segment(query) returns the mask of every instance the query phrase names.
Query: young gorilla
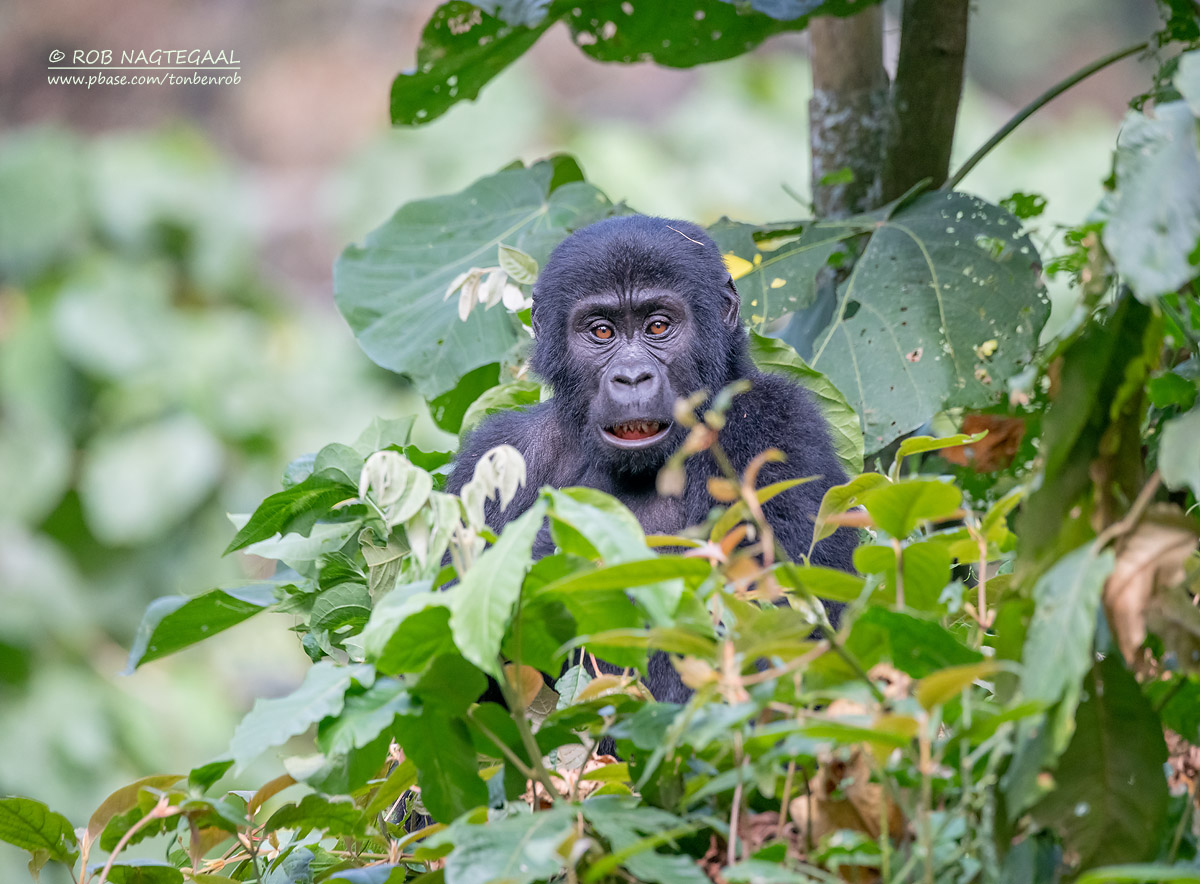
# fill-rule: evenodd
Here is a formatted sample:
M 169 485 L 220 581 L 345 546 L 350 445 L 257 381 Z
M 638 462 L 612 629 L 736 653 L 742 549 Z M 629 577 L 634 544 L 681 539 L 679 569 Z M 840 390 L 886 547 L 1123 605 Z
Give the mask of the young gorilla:
M 685 438 L 688 430 L 672 421 L 675 401 L 702 389 L 713 394 L 737 379 L 749 379 L 752 388 L 734 399 L 718 441 L 739 475 L 760 452 L 773 446 L 786 454 L 786 462 L 765 464 L 759 475 L 760 486 L 792 477 L 820 477 L 774 497 L 763 509 L 780 543 L 794 560 L 808 553 L 815 514 L 826 488 L 845 481 L 823 419 L 806 391 L 781 377 L 757 372 L 748 355 L 748 337 L 739 320 L 739 296 L 715 244 L 701 228 L 689 223 L 637 215 L 606 219 L 574 233 L 556 248 L 537 280 L 533 295 L 533 370 L 553 388 L 553 398 L 524 411 L 493 415 L 468 436 L 447 485 L 456 494 L 472 475 L 477 459 L 494 446 L 506 443 L 518 448 L 527 463 L 527 483 L 503 512 L 491 501 L 485 515 L 496 531 L 532 504 L 540 487 L 590 486 L 614 495 L 634 513 L 647 533 L 674 533 L 704 520 L 715 503 L 707 492 L 707 478 L 722 475 L 710 453 L 697 454 L 686 461 L 686 486 L 681 499 L 656 494 L 656 474 Z M 664 654 L 651 659 L 648 687 L 658 700 L 680 702 L 689 695 Z M 844 528 L 815 546 L 813 563 L 849 571 L 856 535 Z M 554 547 L 545 527 L 534 546 L 535 555 L 547 555 Z

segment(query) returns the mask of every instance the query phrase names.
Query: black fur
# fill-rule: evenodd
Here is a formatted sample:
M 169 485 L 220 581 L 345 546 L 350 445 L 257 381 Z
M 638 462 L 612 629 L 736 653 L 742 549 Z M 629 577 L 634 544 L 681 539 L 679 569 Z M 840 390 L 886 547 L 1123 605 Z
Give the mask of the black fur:
M 786 463 L 768 463 L 759 474 L 759 486 L 788 478 L 817 475 L 821 478 L 780 494 L 766 505 L 765 513 L 785 551 L 796 561 L 808 553 L 814 518 L 825 489 L 846 479 L 832 446 L 825 422 L 807 391 L 781 377 L 757 372 L 749 357 L 747 334 L 739 322 L 737 294 L 717 247 L 702 229 L 690 223 L 640 216 L 610 218 L 574 233 L 555 250 L 535 284 L 533 369 L 553 388 L 554 398 L 524 411 L 499 414 L 487 419 L 466 439 L 446 487 L 456 494 L 469 479 L 481 454 L 504 442 L 519 449 L 527 463 L 527 484 L 502 513 L 490 502 L 487 520 L 496 531 L 535 501 L 539 487 L 590 486 L 613 494 L 631 509 L 648 533 L 673 533 L 704 520 L 715 503 L 707 492 L 706 480 L 721 473 L 708 452 L 689 458 L 683 498 L 661 498 L 654 489 L 657 471 L 687 434 L 685 428 L 674 424 L 662 442 L 648 449 L 625 451 L 607 443 L 599 428 L 631 418 L 671 419 L 670 403 L 703 388 L 713 394 L 736 379 L 749 379 L 752 389 L 734 399 L 718 441 L 739 473 L 762 451 L 773 446 L 786 454 Z M 856 536 L 844 528 L 815 546 L 813 563 L 850 571 Z M 652 661 L 649 688 L 659 700 L 684 700 L 688 693 L 664 658 Z M 598 342 L 575 311 L 582 302 L 606 298 L 614 338 Z M 674 319 L 663 340 L 646 337 L 647 317 L 663 315 Z M 535 545 L 535 554 L 546 555 L 554 548 L 545 529 Z M 657 313 L 660 294 L 665 314 Z

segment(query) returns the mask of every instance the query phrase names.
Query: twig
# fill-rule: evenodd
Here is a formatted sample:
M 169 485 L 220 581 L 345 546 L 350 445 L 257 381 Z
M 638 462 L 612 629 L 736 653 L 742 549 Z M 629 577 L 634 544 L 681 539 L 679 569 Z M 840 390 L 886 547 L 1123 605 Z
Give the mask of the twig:
M 1115 538 L 1132 530 L 1141 518 L 1151 501 L 1161 482 L 1161 475 L 1157 469 L 1151 475 L 1126 514 L 1122 518 L 1105 528 L 1097 537 L 1092 547 L 1098 551 Z
M 789 811 L 790 797 L 793 786 L 796 767 L 794 759 L 789 761 L 785 778 L 778 823 L 775 836 L 777 840 L 782 839 L 788 819 Z
M 965 161 L 943 187 L 947 190 L 953 190 L 974 167 L 1018 126 L 1039 109 L 1083 80 L 1108 66 L 1129 56 L 1148 48 L 1148 42 L 1142 42 L 1138 44 L 1110 54 L 1080 69 L 1041 94 L 1024 107 L 1006 123 L 982 146 Z
M 116 844 L 95 884 L 106 884 L 116 858 L 129 843 L 135 834 L 154 820 L 178 814 L 180 810 L 169 806 L 169 798 L 168 794 L 162 794 L 154 808 L 130 827 Z

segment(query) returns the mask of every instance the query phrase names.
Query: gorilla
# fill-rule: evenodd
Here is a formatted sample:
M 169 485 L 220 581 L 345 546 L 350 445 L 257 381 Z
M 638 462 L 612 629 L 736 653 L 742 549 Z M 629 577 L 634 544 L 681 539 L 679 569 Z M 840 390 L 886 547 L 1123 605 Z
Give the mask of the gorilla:
M 446 487 L 457 494 L 472 476 L 476 461 L 496 444 L 516 446 L 527 463 L 527 483 L 503 512 L 490 500 L 487 521 L 495 531 L 533 504 L 540 487 L 588 486 L 614 495 L 634 513 L 647 533 L 671 534 L 703 521 L 715 504 L 707 489 L 707 478 L 723 475 L 710 451 L 687 458 L 685 492 L 679 498 L 658 495 L 656 475 L 689 432 L 673 419 L 676 400 L 702 390 L 712 395 L 735 380 L 748 379 L 751 389 L 734 397 L 717 440 L 739 475 L 756 455 L 773 446 L 787 455 L 784 463 L 767 463 L 758 474 L 760 486 L 793 477 L 820 477 L 779 494 L 765 505 L 764 513 L 784 551 L 795 561 L 808 553 L 815 515 L 827 487 L 846 481 L 823 418 L 806 390 L 779 376 L 760 373 L 749 359 L 747 334 L 740 322 L 740 298 L 716 245 L 700 227 L 686 222 L 636 215 L 609 218 L 574 232 L 555 249 L 534 285 L 532 369 L 553 389 L 553 398 L 528 409 L 492 415 L 467 436 Z M 812 562 L 851 572 L 856 533 L 844 528 L 815 545 Z M 683 701 L 689 695 L 663 653 L 652 657 L 647 686 L 658 700 Z M 533 547 L 539 557 L 554 551 L 546 526 Z

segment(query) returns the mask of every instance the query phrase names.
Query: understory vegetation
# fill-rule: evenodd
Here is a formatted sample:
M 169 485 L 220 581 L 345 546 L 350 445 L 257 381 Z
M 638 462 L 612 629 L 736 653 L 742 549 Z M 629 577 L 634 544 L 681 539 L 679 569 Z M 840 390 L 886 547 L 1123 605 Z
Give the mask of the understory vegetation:
M 926 177 L 884 206 L 767 225 L 724 219 L 709 228 L 738 286 L 756 363 L 813 391 L 851 480 L 827 492 L 813 528 L 817 540 L 848 524 L 862 533 L 852 575 L 779 556 L 761 504 L 807 477 L 760 487 L 758 467 L 710 482 L 711 517 L 678 536 L 647 536 L 620 502 L 594 489 L 542 489 L 535 505 L 496 536 L 483 519 L 485 499 L 509 500 L 526 475 L 515 449 L 494 448 L 459 496 L 443 491 L 453 452 L 427 450 L 412 439 L 413 419 L 376 419 L 352 445 L 331 444 L 291 461 L 278 492 L 235 520 L 227 555 L 277 561 L 271 577 L 152 602 L 129 652 L 130 672 L 256 616 L 286 616 L 313 665 L 295 692 L 258 702 L 233 733 L 227 754 L 183 772 L 150 775 L 112 794 L 88 820 L 68 820 L 33 797 L 0 797 L 0 839 L 30 852 L 32 871 L 63 863 L 77 882 L 443 882 L 886 882 L 1200 881 L 1196 782 L 1200 741 L 1200 140 L 1200 28 L 1191 2 L 1163 3 L 1163 29 L 1143 48 L 1160 66 L 1124 119 L 1103 201 L 1074 227 L 1034 236 L 1045 201 L 1018 188 L 998 206 Z M 531 405 L 552 394 L 527 372 L 531 288 L 551 249 L 574 228 L 632 208 L 609 201 L 569 155 L 501 169 L 456 194 L 409 203 L 337 262 L 334 296 L 355 338 L 374 363 L 411 379 L 440 430 L 461 435 L 494 411 Z M 669 13 L 611 0 L 587 4 L 449 1 L 427 25 L 416 69 L 393 84 L 393 121 L 417 125 L 476 95 L 488 80 L 560 21 L 593 58 L 687 66 L 739 54 L 771 34 L 858 10 L 842 0 L 703 0 Z M 638 681 L 651 653 L 665 651 L 694 695 L 684 705 L 657 702 Z M 714 447 L 732 391 L 713 391 L 692 424 L 683 456 Z M 1069 285 L 1079 304 L 1063 329 L 1048 339 L 1046 276 Z M 278 778 L 231 792 L 227 783 L 267 752 L 280 755 Z M 530 549 L 547 520 L 558 551 L 535 561 Z M 592 656 L 627 668 L 624 675 L 589 676 Z M 127 848 L 152 838 L 160 859 L 130 858 Z M 846 605 L 836 629 L 821 600 Z M 679 457 L 659 477 L 670 492 Z M 504 702 L 481 701 L 491 681 Z

